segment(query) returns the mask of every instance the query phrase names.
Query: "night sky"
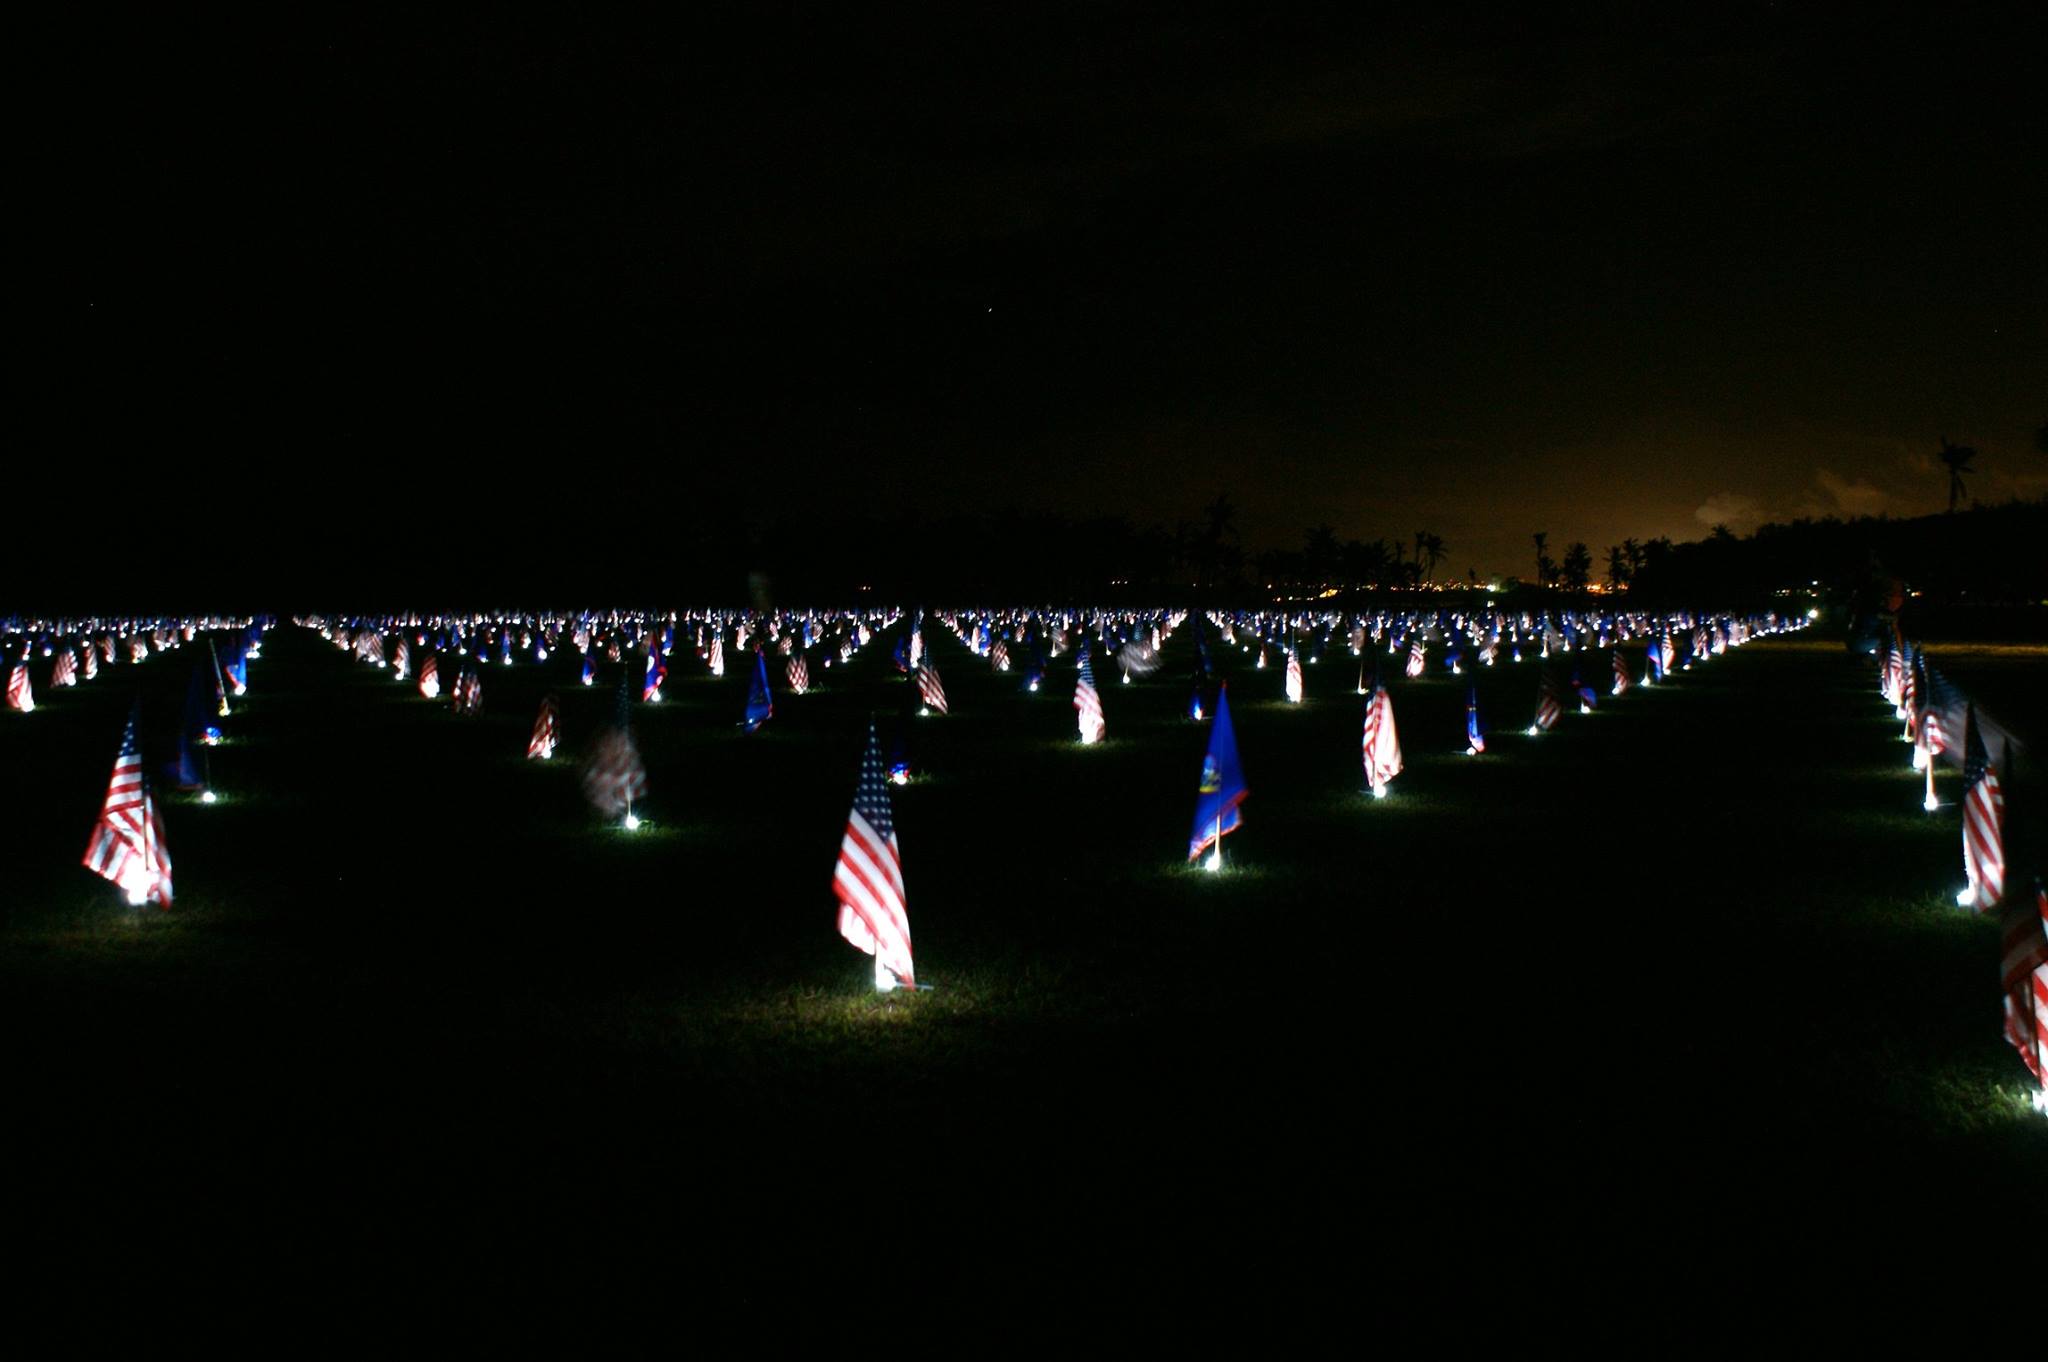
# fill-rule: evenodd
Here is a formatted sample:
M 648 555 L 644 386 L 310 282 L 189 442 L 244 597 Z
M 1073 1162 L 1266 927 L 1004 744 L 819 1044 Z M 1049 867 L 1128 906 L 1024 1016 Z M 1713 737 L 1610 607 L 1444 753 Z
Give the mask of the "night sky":
M 1417 18 L 1398 28 L 1248 14 L 1234 24 L 1093 5 L 893 8 L 679 5 L 644 29 L 566 11 L 554 29 L 409 14 L 21 35 L 17 61 L 38 117 L 24 130 L 10 364 L 25 421 L 6 502 L 28 537 L 0 596 L 119 583 L 99 544 L 131 533 L 141 571 L 198 588 L 344 592 L 368 564 L 417 563 L 425 591 L 467 579 L 546 595 L 551 562 L 617 562 L 622 578 L 657 579 L 670 544 L 732 540 L 770 570 L 790 524 L 858 561 L 857 511 L 934 515 L 1013 507 L 1171 523 L 1231 489 L 1248 546 L 1292 546 L 1318 520 L 1351 537 L 1443 535 L 1454 575 L 1526 572 L 1531 531 L 1604 544 L 1808 514 L 1923 513 L 1946 504 L 1939 436 L 1976 445 L 1982 498 L 2048 493 L 2048 459 L 2031 448 L 2048 408 L 2048 77 L 2023 31 L 1965 13 L 1846 22 L 1771 6 L 1545 8 L 1542 19 Z

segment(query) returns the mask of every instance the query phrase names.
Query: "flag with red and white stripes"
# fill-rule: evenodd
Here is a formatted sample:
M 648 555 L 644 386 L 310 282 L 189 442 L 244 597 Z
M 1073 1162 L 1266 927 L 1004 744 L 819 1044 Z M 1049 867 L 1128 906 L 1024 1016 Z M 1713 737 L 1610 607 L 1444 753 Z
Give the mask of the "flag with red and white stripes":
M 1384 795 L 1387 783 L 1403 769 L 1390 695 L 1383 684 L 1376 684 L 1366 707 L 1362 739 L 1362 757 L 1366 779 L 1375 795 Z
M 1973 705 L 1965 714 L 1964 765 L 1965 787 L 1963 830 L 1964 863 L 1968 884 L 1964 904 L 1981 912 L 1997 905 L 2002 900 L 2005 868 L 2003 841 L 2004 799 L 1996 766 L 1989 758 Z
M 59 652 L 53 666 L 50 684 L 52 689 L 74 686 L 76 682 L 77 659 L 75 653 L 67 646 Z
M 1616 647 L 1612 654 L 1614 680 L 1610 694 L 1617 696 L 1622 695 L 1631 685 L 1631 677 L 1627 663 L 1620 649 Z
M 2005 1034 L 2044 1090 L 2048 1090 L 2048 891 L 2037 882 L 2035 903 L 2015 903 L 2009 907 L 2003 936 L 2002 977 L 2005 999 Z
M 803 653 L 799 650 L 789 658 L 786 668 L 787 687 L 793 695 L 803 695 L 808 691 L 810 681 L 807 662 Z
M 555 695 L 549 694 L 543 698 L 526 754 L 529 759 L 551 759 L 557 743 L 558 708 Z
M 875 987 L 880 991 L 915 987 L 900 856 L 877 735 L 872 722 L 854 798 L 834 873 L 833 890 L 839 902 L 837 930 L 853 946 L 875 957 Z
M 923 704 L 931 711 L 943 715 L 948 713 L 946 695 L 938 672 L 928 657 L 917 670 L 917 683 Z
M 1080 653 L 1077 685 L 1072 704 L 1077 711 L 1080 741 L 1086 745 L 1101 741 L 1106 731 L 1106 724 L 1099 695 L 1093 676 L 1089 649 L 1084 645 Z
M 431 700 L 438 698 L 440 690 L 437 655 L 430 652 L 422 663 L 417 684 L 419 692 L 424 698 Z
M 165 845 L 161 813 L 154 803 L 146 781 L 136 733 L 137 713 L 131 710 L 100 815 L 82 861 L 87 868 L 120 886 L 134 906 L 152 901 L 167 909 L 172 901 L 171 863 Z
M 1533 731 L 1548 731 L 1562 715 L 1563 709 L 1562 699 L 1554 679 L 1546 668 L 1541 674 L 1539 685 L 1539 699 L 1536 713 L 1532 727 Z
M 1302 703 L 1305 694 L 1304 681 L 1298 648 L 1289 648 L 1284 683 L 1286 699 L 1291 703 Z
M 24 713 L 33 712 L 35 705 L 25 656 L 15 662 L 10 670 L 6 693 L 7 703 L 10 708 Z

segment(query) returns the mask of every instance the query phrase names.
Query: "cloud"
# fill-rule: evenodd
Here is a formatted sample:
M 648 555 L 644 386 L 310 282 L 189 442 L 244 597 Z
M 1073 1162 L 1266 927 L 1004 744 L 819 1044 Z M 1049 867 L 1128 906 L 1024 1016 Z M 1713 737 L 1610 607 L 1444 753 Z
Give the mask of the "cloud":
M 1740 533 L 1763 524 L 1768 520 L 1756 498 L 1722 491 L 1711 496 L 1693 512 L 1694 519 L 1701 525 L 1710 528 L 1717 525 L 1725 525 L 1732 531 Z
M 1825 468 L 1816 469 L 1814 479 L 1819 488 L 1819 497 L 1808 497 L 1821 503 L 1817 514 L 1839 516 L 1847 518 L 1885 514 L 1893 509 L 1895 501 L 1894 495 L 1863 479 L 1846 479 Z

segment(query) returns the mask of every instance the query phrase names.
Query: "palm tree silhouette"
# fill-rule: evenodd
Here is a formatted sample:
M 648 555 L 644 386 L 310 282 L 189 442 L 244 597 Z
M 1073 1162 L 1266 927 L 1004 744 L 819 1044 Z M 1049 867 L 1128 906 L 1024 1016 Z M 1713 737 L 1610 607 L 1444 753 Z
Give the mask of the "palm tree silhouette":
M 1417 532 L 1415 537 L 1417 558 L 1423 564 L 1425 581 L 1433 579 L 1433 569 L 1442 559 L 1446 551 L 1445 541 L 1434 533 L 1426 530 Z
M 1965 474 L 1972 472 L 1970 462 L 1976 455 L 1974 448 L 1964 445 L 1951 445 L 1944 434 L 1941 438 L 1941 448 L 1938 457 L 1949 468 L 1949 500 L 1948 511 L 1953 514 L 1959 495 L 1967 496 L 1963 479 Z

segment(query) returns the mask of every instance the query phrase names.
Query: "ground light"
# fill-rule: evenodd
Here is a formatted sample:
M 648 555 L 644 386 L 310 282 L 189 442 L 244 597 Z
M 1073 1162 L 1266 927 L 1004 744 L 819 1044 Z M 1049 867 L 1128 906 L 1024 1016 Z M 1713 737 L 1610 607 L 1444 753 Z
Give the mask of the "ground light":
M 2033 1110 L 2044 1117 L 2048 1117 L 2048 1087 L 2043 1087 L 2034 1093 L 2031 1100 Z
M 628 813 L 625 818 L 622 825 L 625 830 L 630 831 L 636 831 L 641 825 L 641 820 L 635 815 Z
M 1538 736 L 1540 732 L 1539 727 L 1532 725 L 1526 730 L 1527 736 Z
M 1976 905 L 1977 894 L 1974 886 L 1967 886 L 1956 894 L 1956 902 L 1959 907 L 1966 908 L 1972 908 Z
M 1222 868 L 1222 863 L 1219 846 L 1204 863 L 1205 871 L 1213 873 L 1219 872 Z
M 205 804 L 214 804 L 217 799 L 215 792 L 210 789 L 203 791 L 200 797 L 201 802 Z
M 1383 783 L 1372 786 L 1372 794 L 1374 798 L 1379 799 L 1385 798 L 1387 794 L 1387 786 Z
M 1938 811 L 1940 804 L 1938 799 L 1932 794 L 1928 794 L 1923 801 L 1923 807 L 1926 812 L 1932 813 Z

